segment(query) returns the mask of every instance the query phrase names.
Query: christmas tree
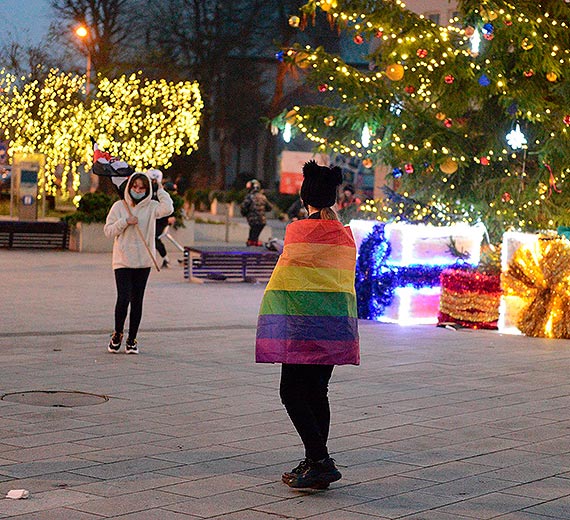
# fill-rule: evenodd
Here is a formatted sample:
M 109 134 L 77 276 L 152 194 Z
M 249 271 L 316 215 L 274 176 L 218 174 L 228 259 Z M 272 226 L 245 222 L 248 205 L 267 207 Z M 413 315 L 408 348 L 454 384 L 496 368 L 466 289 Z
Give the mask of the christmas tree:
M 369 63 L 368 68 L 351 66 L 322 48 L 295 46 L 284 51 L 284 58 L 303 73 L 304 82 L 323 96 L 319 105 L 289 107 L 274 123 L 283 128 L 287 125 L 304 134 L 320 150 L 361 158 L 364 166 L 389 165 L 391 187 L 385 200 L 367 208 L 376 211 L 380 220 L 402 219 L 442 224 L 459 220 L 484 222 L 497 240 L 506 228 L 537 230 L 570 224 L 570 81 L 569 77 L 570 45 L 570 5 L 567 0 L 458 0 L 459 14 L 446 28 L 408 10 L 400 0 L 312 0 L 303 6 L 298 21 L 301 28 L 324 12 L 334 30 L 346 31 L 363 49 Z

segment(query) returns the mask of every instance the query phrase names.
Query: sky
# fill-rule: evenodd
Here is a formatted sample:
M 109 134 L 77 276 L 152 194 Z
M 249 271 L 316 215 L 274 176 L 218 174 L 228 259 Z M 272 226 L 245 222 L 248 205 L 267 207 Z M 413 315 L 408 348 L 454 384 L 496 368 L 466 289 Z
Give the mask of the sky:
M 51 19 L 51 15 L 50 0 L 0 0 L 0 45 L 10 41 L 16 41 L 22 44 L 38 44 L 41 39 L 47 32 Z

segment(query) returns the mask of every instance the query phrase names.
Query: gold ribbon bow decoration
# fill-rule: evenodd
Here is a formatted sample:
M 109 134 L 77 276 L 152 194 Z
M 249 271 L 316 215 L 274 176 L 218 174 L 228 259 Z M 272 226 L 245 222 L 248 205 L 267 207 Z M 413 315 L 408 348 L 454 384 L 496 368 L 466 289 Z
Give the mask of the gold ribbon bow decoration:
M 563 237 L 541 236 L 533 245 L 520 247 L 515 253 L 506 270 L 502 275 L 502 287 L 505 295 L 517 296 L 525 301 L 519 315 L 517 326 L 525 335 L 533 337 L 558 338 L 570 338 L 570 241 Z

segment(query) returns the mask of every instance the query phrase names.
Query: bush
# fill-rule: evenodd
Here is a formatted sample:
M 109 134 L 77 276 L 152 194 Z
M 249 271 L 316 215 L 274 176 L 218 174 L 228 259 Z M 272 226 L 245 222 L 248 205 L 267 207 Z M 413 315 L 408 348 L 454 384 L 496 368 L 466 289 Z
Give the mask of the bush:
M 209 190 L 195 190 L 191 188 L 184 192 L 184 197 L 188 204 L 194 204 L 196 210 L 201 211 L 208 210 L 210 207 L 211 200 L 209 196 L 210 193 Z
M 93 223 L 104 223 L 111 207 L 118 197 L 112 197 L 102 192 L 86 193 L 79 202 L 77 210 L 73 213 L 62 218 L 65 221 L 70 225 L 74 225 L 78 222 Z
M 173 214 L 176 219 L 176 221 L 173 227 L 176 229 L 180 228 L 185 227 L 182 210 L 184 205 L 184 198 L 177 194 L 173 192 L 169 192 L 173 202 L 174 210 Z
M 286 213 L 289 208 L 299 197 L 299 195 L 285 194 L 274 191 L 272 192 L 266 192 L 266 195 L 269 201 L 275 206 L 283 213 Z
M 221 203 L 228 203 L 232 202 L 241 203 L 247 194 L 247 190 L 243 189 L 239 190 L 235 189 L 231 189 L 233 190 L 215 191 L 211 193 L 211 199 L 217 199 Z

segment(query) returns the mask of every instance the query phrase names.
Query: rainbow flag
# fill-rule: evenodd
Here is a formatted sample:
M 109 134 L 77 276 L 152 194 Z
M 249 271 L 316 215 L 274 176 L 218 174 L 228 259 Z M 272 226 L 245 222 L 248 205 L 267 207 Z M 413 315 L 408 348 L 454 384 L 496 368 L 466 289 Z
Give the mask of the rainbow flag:
M 299 364 L 359 364 L 359 341 L 356 296 L 354 287 L 356 255 L 356 248 L 350 229 L 337 221 L 309 219 L 290 223 L 286 229 L 284 249 L 265 290 L 259 314 L 256 341 L 256 362 Z

